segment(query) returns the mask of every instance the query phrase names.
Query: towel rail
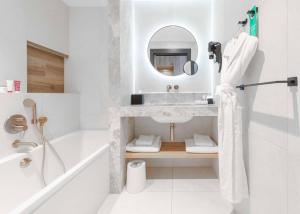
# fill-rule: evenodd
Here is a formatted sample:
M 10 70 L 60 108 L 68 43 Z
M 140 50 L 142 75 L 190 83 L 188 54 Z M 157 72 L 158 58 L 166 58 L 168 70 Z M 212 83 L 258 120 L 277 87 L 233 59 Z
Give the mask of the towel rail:
M 290 77 L 286 80 L 272 81 L 259 83 L 247 84 L 243 84 L 235 87 L 238 88 L 241 90 L 245 90 L 246 87 L 258 86 L 262 85 L 277 84 L 282 83 L 286 83 L 288 87 L 294 86 L 298 86 L 298 78 L 296 77 Z

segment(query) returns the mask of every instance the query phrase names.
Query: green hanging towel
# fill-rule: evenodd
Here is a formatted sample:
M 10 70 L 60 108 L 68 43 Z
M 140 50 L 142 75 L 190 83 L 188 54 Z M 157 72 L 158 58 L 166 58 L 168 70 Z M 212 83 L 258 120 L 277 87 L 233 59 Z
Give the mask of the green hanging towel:
M 253 36 L 257 36 L 257 9 L 259 9 L 255 6 L 252 6 L 254 7 L 250 10 L 254 12 L 255 13 L 249 14 L 250 24 L 250 35 Z

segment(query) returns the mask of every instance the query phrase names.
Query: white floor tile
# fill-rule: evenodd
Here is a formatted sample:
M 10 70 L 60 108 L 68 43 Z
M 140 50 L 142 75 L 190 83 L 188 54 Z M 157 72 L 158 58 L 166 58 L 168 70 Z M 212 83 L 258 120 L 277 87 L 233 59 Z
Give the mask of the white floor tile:
M 178 168 L 174 168 L 173 171 L 173 191 L 178 192 L 187 192 L 194 191 L 192 192 L 212 191 L 214 192 L 219 191 L 219 185 L 218 181 L 216 177 L 217 177 L 213 169 L 209 167 L 180 167 Z
M 228 203 L 221 197 L 219 193 L 209 192 L 174 192 L 173 194 L 172 205 L 172 214 L 230 214 L 232 211 L 232 206 Z
M 147 184 L 144 191 L 149 192 L 172 192 L 173 188 L 173 180 L 171 179 L 148 179 L 147 182 Z
M 219 190 L 219 181 L 216 179 L 174 179 L 173 184 L 173 191 L 176 192 L 218 192 Z
M 120 196 L 109 214 L 170 214 L 172 213 L 171 208 L 172 193 L 170 192 L 144 192 L 137 194 L 130 194 L 126 192 L 123 192 Z
M 110 214 L 116 202 L 120 196 L 120 194 L 110 194 L 103 203 L 99 210 L 97 214 Z
M 220 195 L 218 181 L 212 168 L 147 168 L 147 185 L 145 189 L 142 193 L 135 194 L 131 194 L 125 191 L 118 195 L 110 195 L 97 214 L 230 214 L 232 209 L 231 205 L 226 202 Z

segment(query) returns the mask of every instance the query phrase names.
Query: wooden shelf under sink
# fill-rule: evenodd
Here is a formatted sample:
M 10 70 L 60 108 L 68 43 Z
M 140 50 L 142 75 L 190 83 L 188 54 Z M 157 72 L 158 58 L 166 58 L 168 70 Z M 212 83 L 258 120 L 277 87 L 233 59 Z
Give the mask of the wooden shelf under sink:
M 181 158 L 185 159 L 196 158 L 208 158 L 213 159 L 218 158 L 218 153 L 187 153 L 185 150 L 185 143 L 183 142 L 162 142 L 161 150 L 160 152 L 152 153 L 142 153 L 126 152 L 125 157 L 127 159 L 135 159 L 139 158 L 143 159 L 158 158 Z

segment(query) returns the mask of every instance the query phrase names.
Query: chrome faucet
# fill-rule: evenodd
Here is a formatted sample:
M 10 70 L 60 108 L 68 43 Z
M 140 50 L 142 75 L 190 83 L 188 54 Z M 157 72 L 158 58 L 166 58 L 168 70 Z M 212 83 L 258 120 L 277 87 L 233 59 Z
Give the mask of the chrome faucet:
M 167 85 L 166 89 L 168 93 L 169 92 L 172 90 L 172 85 Z
M 19 140 L 15 140 L 12 144 L 13 149 L 14 148 L 17 148 L 21 146 L 32 146 L 33 148 L 38 147 L 38 144 L 34 142 L 23 142 Z
M 174 85 L 174 89 L 176 93 L 177 92 L 179 91 L 179 85 Z

